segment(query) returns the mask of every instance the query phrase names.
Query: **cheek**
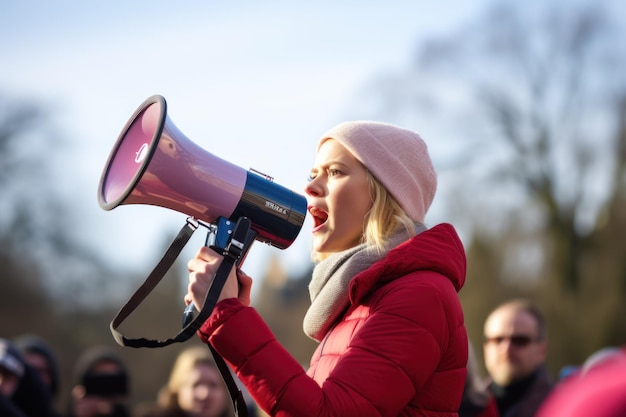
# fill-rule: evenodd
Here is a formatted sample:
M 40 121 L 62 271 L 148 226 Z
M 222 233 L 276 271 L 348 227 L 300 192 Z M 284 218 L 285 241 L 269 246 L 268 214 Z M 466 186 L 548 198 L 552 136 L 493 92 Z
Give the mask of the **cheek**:
M 497 362 L 497 359 L 499 355 L 497 349 L 496 349 L 492 346 L 488 347 L 486 347 L 484 351 L 484 357 L 485 363 L 493 364 L 493 363 Z
M 370 209 L 370 202 L 357 193 L 346 194 L 344 199 L 339 203 L 340 213 L 336 220 L 336 230 L 342 237 L 343 245 L 347 247 L 352 247 L 361 243 L 363 237 L 365 221 L 365 217 Z
M 193 391 L 192 387 L 186 386 L 181 387 L 178 393 L 178 404 L 181 409 L 185 411 L 191 410 L 193 403 Z
M 7 373 L 0 372 L 0 396 L 11 397 L 17 389 L 19 381 L 16 377 Z
M 353 192 L 345 193 L 340 205 L 343 208 L 345 219 L 354 225 L 357 225 L 362 233 L 365 218 L 369 211 L 371 210 L 372 204 L 369 194 L 366 189 L 361 192 L 357 191 L 359 190 L 354 188 Z

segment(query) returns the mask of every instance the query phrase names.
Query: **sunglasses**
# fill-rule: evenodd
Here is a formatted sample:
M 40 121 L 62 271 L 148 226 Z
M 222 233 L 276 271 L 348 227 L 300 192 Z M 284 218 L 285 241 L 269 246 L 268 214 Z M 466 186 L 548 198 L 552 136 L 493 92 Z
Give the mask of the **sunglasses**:
M 529 345 L 535 341 L 535 338 L 527 335 L 515 335 L 511 336 L 503 336 L 489 337 L 485 337 L 485 343 L 491 343 L 499 345 L 505 340 L 510 342 L 510 344 L 516 347 L 525 347 Z

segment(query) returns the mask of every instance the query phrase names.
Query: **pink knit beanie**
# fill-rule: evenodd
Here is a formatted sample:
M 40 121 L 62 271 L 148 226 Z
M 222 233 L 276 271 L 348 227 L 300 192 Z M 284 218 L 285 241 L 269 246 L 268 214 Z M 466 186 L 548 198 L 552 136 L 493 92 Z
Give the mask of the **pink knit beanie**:
M 410 218 L 417 222 L 423 223 L 426 213 L 430 206 L 435 194 L 437 183 L 436 174 L 428 153 L 426 144 L 417 133 L 390 124 L 368 121 L 355 121 L 341 123 L 324 134 L 318 143 L 317 150 L 327 140 L 331 138 L 336 140 L 344 146 L 384 185 Z

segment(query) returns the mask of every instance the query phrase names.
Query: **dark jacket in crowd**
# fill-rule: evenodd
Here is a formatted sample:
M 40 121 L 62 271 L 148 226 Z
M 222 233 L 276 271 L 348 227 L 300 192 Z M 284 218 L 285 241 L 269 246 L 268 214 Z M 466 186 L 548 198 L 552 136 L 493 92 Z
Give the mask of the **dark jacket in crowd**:
M 525 379 L 516 382 L 506 387 L 502 387 L 492 383 L 490 387 L 496 399 L 500 417 L 533 417 L 554 388 L 554 382 L 545 366 L 540 366 L 535 372 Z

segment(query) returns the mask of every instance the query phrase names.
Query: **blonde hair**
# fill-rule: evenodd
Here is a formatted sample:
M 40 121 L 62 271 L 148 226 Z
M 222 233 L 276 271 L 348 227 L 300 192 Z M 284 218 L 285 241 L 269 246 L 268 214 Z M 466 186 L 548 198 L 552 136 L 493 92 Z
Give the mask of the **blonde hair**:
M 360 243 L 365 243 L 367 246 L 376 248 L 379 252 L 383 250 L 388 239 L 391 236 L 401 229 L 405 229 L 410 237 L 415 236 L 415 223 L 406 213 L 401 207 L 397 201 L 381 183 L 373 176 L 369 170 L 366 170 L 367 178 L 372 206 L 363 220 L 363 234 Z M 314 261 L 320 261 L 328 257 L 330 253 L 323 253 L 313 251 L 312 257 Z
M 194 368 L 200 364 L 210 366 L 219 371 L 216 363 L 209 348 L 205 346 L 195 346 L 183 350 L 177 357 L 171 371 L 169 379 L 166 386 L 161 389 L 158 394 L 157 402 L 160 407 L 168 409 L 178 408 L 178 396 L 181 388 L 184 384 L 188 374 L 194 370 Z M 229 392 L 226 385 L 224 382 L 224 391 Z

